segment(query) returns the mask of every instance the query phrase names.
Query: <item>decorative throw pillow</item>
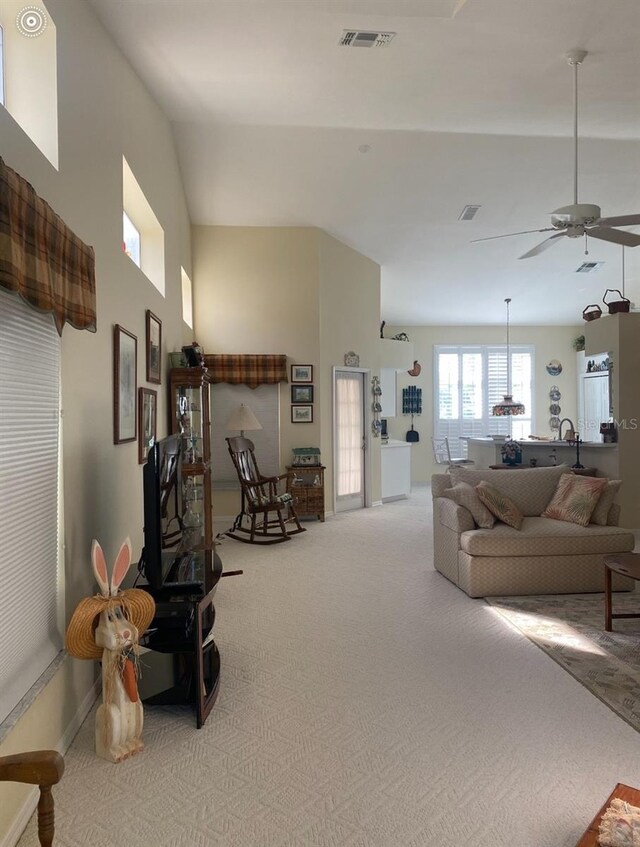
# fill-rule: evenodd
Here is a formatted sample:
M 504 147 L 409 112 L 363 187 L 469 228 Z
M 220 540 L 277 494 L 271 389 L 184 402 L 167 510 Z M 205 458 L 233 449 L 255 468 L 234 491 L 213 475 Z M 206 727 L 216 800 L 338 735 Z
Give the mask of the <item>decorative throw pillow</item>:
M 483 481 L 476 485 L 475 490 L 479 498 L 493 515 L 501 521 L 518 530 L 521 528 L 523 520 L 523 514 L 516 504 L 508 497 L 502 493 L 496 488 L 488 483 Z
M 452 500 L 459 505 L 465 507 L 472 515 L 476 524 L 482 528 L 492 528 L 495 523 L 495 517 L 483 504 L 473 487 L 469 483 L 461 482 L 443 491 L 442 496 Z
M 594 510 L 590 518 L 590 522 L 602 526 L 606 526 L 608 522 L 608 517 L 610 509 L 619 490 L 621 485 L 621 480 L 608 480 L 606 486 L 602 492 Z
M 554 519 L 575 523 L 582 526 L 587 526 L 600 497 L 607 484 L 607 480 L 570 474 L 565 474 L 560 479 L 554 496 L 542 515 Z

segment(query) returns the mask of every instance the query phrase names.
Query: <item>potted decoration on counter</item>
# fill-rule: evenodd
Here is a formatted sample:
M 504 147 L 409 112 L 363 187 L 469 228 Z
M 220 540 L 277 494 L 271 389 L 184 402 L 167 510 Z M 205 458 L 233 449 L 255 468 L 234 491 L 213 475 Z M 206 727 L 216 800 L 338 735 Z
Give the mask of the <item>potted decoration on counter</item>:
M 504 464 L 514 466 L 518 465 L 522 463 L 522 449 L 520 444 L 516 441 L 512 440 L 508 440 L 503 445 L 501 449 L 501 455 Z

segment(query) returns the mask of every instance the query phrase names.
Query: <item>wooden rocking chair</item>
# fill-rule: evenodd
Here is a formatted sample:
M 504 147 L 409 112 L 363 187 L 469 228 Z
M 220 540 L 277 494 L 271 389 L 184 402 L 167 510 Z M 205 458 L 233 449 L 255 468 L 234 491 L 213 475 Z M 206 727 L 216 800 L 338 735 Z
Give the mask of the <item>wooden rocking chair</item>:
M 306 530 L 301 526 L 293 505 L 293 496 L 289 493 L 278 493 L 278 484 L 290 477 L 291 473 L 270 477 L 262 477 L 256 462 L 253 442 L 243 437 L 226 438 L 229 451 L 241 485 L 242 504 L 240 513 L 236 517 L 232 528 L 225 533 L 230 537 L 246 543 L 261 544 L 272 544 L 290 540 L 290 536 Z M 294 524 L 295 528 L 287 529 L 286 523 Z M 243 524 L 245 518 L 249 520 L 249 528 Z
M 52 750 L 45 750 L 0 757 L 0 781 L 7 781 L 25 783 L 40 786 L 40 796 L 38 804 L 38 836 L 41 847 L 51 847 L 54 835 L 54 803 L 51 791 L 51 787 L 59 782 L 64 772 L 64 761 L 61 755 Z

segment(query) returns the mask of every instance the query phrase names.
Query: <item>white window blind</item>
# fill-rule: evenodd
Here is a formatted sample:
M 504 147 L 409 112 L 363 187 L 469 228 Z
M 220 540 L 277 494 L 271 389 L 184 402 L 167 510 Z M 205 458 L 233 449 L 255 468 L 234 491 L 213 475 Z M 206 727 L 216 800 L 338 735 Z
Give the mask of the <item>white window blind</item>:
M 212 476 L 214 486 L 221 482 L 225 488 L 231 483 L 239 485 L 237 475 L 231 460 L 225 438 L 240 435 L 240 431 L 230 431 L 226 429 L 226 423 L 232 412 L 242 403 L 251 409 L 262 426 L 261 430 L 246 431 L 245 436 L 254 442 L 256 459 L 261 473 L 266 476 L 279 474 L 280 462 L 279 437 L 279 384 L 268 384 L 252 389 L 245 385 L 233 385 L 225 383 L 217 383 L 211 386 L 211 406 L 212 432 L 211 436 Z
M 0 722 L 13 709 L 63 647 L 58 622 L 58 587 L 59 577 L 58 544 L 60 341 L 50 314 L 40 314 L 4 289 L 0 289 Z
M 525 404 L 525 416 L 494 417 L 491 413 L 493 405 L 501 401 L 507 390 L 507 345 L 488 345 L 456 346 L 436 345 L 434 352 L 434 437 L 449 437 L 453 455 L 465 455 L 466 441 L 455 442 L 462 437 L 479 437 L 496 434 L 510 435 L 515 439 L 527 437 L 531 432 L 531 423 L 534 418 L 533 401 L 534 393 L 533 378 L 534 370 L 533 365 L 534 347 L 530 345 L 510 345 L 511 373 L 511 391 L 513 398 Z

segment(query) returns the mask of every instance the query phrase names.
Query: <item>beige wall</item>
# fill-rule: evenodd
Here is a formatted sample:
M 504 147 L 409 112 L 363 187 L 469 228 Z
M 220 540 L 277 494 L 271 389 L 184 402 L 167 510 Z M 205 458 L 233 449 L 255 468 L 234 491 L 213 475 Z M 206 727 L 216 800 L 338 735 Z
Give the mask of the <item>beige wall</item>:
M 378 368 L 378 334 L 380 307 L 379 266 L 317 228 L 208 227 L 193 227 L 195 335 L 207 353 L 285 353 L 289 363 L 310 364 L 314 367 L 314 422 L 310 424 L 291 424 L 289 385 L 280 386 L 280 442 L 282 466 L 290 461 L 292 447 L 321 446 L 322 459 L 328 470 L 326 481 L 327 509 L 332 507 L 332 366 L 344 363 L 344 353 L 353 350 L 360 353 L 362 367 Z M 227 516 L 237 513 L 239 502 L 237 493 L 214 491 L 214 514 Z M 373 499 L 379 499 L 379 454 L 373 454 Z M 211 411 L 215 426 L 215 408 Z
M 192 336 L 181 317 L 180 265 L 191 272 L 190 229 L 170 125 L 104 31 L 88 5 L 82 0 L 49 0 L 46 5 L 57 27 L 59 108 L 59 172 L 55 171 L 6 111 L 0 108 L 0 156 L 33 184 L 36 190 L 83 240 L 96 250 L 98 333 L 65 328 L 62 340 L 62 372 L 65 570 L 67 619 L 80 598 L 95 590 L 90 568 L 91 538 L 98 537 L 111 561 L 126 534 L 130 536 L 136 558 L 142 546 L 142 473 L 135 442 L 113 446 L 112 327 L 118 322 L 138 337 L 138 385 L 145 385 L 145 311 L 148 307 L 162 320 L 163 352 L 177 348 Z M 92 663 L 68 660 L 30 711 L 0 747 L 0 753 L 37 746 L 53 747 L 60 741 L 73 715 L 91 687 L 95 670 Z M 166 298 L 162 297 L 122 251 L 122 157 L 124 153 L 165 231 Z M 22 789 L 17 792 L 2 785 L 0 789 L 0 842 L 14 816 Z M 164 382 L 158 389 L 158 436 L 167 433 L 166 370 Z
M 500 344 L 505 342 L 505 327 L 499 326 L 385 327 L 385 335 L 390 336 L 400 331 L 406 331 L 414 345 L 414 355 L 423 367 L 420 376 L 414 379 L 403 372 L 399 373 L 397 382 L 398 398 L 397 409 L 401 411 L 401 390 L 409 384 L 423 388 L 423 415 L 414 419 L 414 428 L 420 432 L 420 441 L 412 446 L 412 482 L 425 483 L 437 469 L 432 456 L 431 440 L 434 424 L 433 393 L 433 347 L 437 344 Z M 548 394 L 552 385 L 557 385 L 561 392 L 562 417 L 570 417 L 575 423 L 577 415 L 577 371 L 575 351 L 572 346 L 573 339 L 584 332 L 582 328 L 571 326 L 557 327 L 515 326 L 510 329 L 510 341 L 514 344 L 533 344 L 535 348 L 535 417 L 534 434 L 551 435 L 548 424 L 550 400 Z M 390 437 L 403 439 L 410 426 L 410 418 L 400 415 L 388 421 Z M 558 359 L 564 367 L 560 376 L 551 377 L 546 371 L 546 364 L 552 359 Z

